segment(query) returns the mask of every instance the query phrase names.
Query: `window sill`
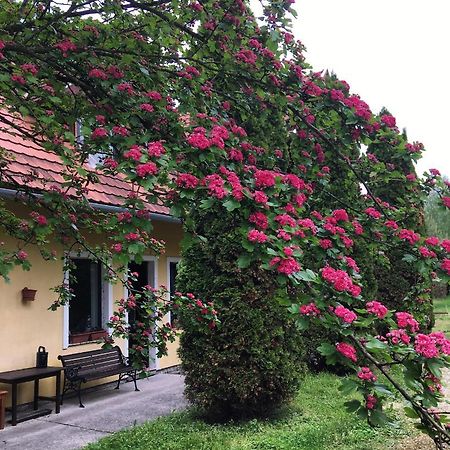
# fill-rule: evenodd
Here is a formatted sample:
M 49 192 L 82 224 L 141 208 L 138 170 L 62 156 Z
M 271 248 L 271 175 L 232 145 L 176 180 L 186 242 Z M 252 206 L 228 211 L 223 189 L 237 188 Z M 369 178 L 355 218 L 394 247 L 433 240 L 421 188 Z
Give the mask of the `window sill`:
M 97 342 L 103 338 L 108 336 L 108 332 L 105 330 L 98 330 L 94 331 L 90 331 L 79 333 L 69 335 L 69 346 L 75 345 L 86 344 Z

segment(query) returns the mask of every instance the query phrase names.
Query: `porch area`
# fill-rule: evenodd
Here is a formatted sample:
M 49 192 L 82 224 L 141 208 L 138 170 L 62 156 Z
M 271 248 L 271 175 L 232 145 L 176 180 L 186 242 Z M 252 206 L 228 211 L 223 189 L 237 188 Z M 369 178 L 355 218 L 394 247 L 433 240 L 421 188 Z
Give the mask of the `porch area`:
M 7 423 L 5 429 L 0 430 L 0 447 L 10 450 L 72 450 L 81 448 L 86 445 L 112 433 L 170 413 L 176 410 L 185 408 L 187 404 L 183 396 L 184 382 L 183 376 L 175 373 L 159 373 L 149 378 L 138 381 L 139 392 L 135 392 L 133 382 L 122 383 L 119 390 L 114 390 L 114 384 L 111 383 L 86 390 L 83 394 L 85 408 L 79 408 L 78 399 L 74 397 L 65 398 L 60 414 L 54 414 L 54 403 L 48 402 L 48 407 L 53 409 L 52 414 L 21 423 L 14 427 Z M 7 415 L 5 419 L 9 420 L 11 416 Z

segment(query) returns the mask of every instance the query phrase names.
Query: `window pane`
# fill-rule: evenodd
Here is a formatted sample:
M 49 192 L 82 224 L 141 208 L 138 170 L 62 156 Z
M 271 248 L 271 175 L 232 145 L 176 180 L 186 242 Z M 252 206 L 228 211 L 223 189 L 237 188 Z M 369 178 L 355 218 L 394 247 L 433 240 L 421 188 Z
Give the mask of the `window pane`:
M 70 287 L 74 296 L 70 302 L 69 317 L 69 329 L 71 333 L 83 332 L 101 328 L 101 272 L 99 263 L 88 259 L 73 259 L 74 268 L 71 273 L 76 279 L 70 282 Z
M 169 287 L 170 295 L 172 295 L 177 291 L 176 286 L 177 266 L 178 262 L 170 262 L 169 265 Z M 176 327 L 178 324 L 178 315 L 176 310 L 172 310 L 170 314 L 170 319 L 172 326 Z

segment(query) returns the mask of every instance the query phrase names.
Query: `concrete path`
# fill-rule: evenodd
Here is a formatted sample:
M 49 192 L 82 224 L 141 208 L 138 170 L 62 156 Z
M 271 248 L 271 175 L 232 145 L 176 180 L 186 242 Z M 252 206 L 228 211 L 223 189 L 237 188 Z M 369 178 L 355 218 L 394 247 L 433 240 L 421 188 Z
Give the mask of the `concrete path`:
M 119 391 L 114 389 L 112 384 L 86 393 L 83 397 L 84 409 L 79 407 L 76 398 L 66 399 L 59 415 L 54 414 L 20 423 L 14 427 L 8 424 L 4 430 L 0 430 L 0 449 L 15 450 L 69 450 L 78 449 L 89 443 L 122 429 L 141 423 L 186 407 L 186 402 L 183 396 L 184 385 L 182 376 L 177 374 L 158 374 L 147 379 L 138 381 L 139 392 L 135 392 L 133 383 L 122 383 Z

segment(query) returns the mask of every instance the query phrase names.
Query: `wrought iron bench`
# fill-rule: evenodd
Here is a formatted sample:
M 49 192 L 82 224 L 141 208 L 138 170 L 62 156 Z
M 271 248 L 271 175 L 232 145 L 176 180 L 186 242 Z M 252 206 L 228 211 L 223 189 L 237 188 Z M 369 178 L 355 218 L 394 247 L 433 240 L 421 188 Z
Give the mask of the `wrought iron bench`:
M 137 375 L 136 370 L 129 363 L 128 359 L 122 353 L 120 347 L 116 346 L 110 349 L 102 349 L 67 355 L 59 355 L 58 358 L 62 363 L 65 373 L 65 377 L 61 405 L 63 402 L 65 393 L 72 390 L 77 392 L 80 405 L 80 407 L 84 407 L 81 400 L 81 384 L 89 381 L 112 376 L 119 375 L 118 381 L 115 389 L 119 389 L 120 381 L 126 377 L 130 377 L 134 380 L 135 391 L 139 391 L 136 382 Z

